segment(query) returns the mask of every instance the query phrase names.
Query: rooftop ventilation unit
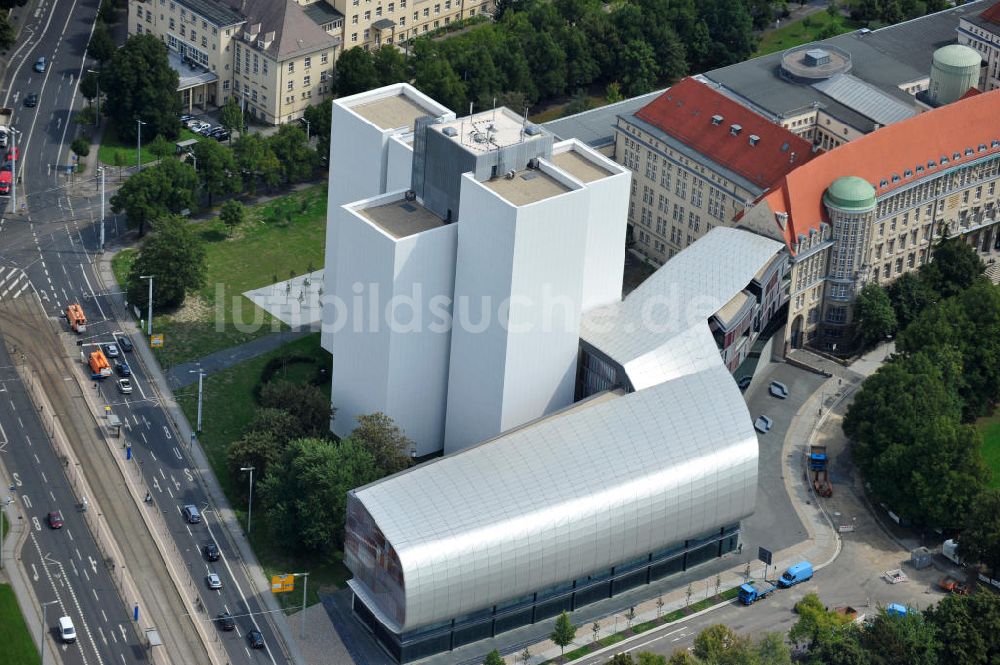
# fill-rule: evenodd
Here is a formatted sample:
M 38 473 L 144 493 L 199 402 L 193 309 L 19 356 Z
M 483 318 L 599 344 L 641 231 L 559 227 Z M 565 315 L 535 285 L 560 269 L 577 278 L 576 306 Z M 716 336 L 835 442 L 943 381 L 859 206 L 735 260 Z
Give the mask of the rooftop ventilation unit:
M 510 170 L 505 174 L 505 178 L 508 180 L 512 180 L 516 177 L 516 173 L 514 170 Z
M 533 125 L 525 126 L 524 133 L 530 136 L 535 136 L 541 134 L 541 129 L 538 127 Z
M 539 161 L 537 158 L 533 158 L 528 161 L 527 166 L 528 169 L 538 169 L 539 167 Z
M 452 137 L 457 136 L 458 132 L 454 127 L 450 126 L 443 128 L 442 132 L 445 136 Z
M 411 202 L 416 200 L 416 191 L 411 189 L 406 191 L 404 195 L 405 200 Z
M 760 137 L 753 134 L 749 136 L 749 143 L 751 146 L 755 146 L 759 143 L 760 139 Z
M 720 125 L 723 121 L 724 119 L 722 115 L 713 115 L 711 119 L 713 125 Z
M 734 136 L 738 136 L 742 130 L 742 126 L 737 124 L 731 124 L 730 127 L 730 133 Z

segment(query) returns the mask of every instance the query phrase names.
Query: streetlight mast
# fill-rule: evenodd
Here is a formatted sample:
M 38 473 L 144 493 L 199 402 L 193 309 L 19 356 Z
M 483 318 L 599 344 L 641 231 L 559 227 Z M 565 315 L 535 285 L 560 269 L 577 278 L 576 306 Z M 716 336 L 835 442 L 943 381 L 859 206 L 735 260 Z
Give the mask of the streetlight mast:
M 249 537 L 251 530 L 252 498 L 253 488 L 253 473 L 256 467 L 252 466 L 245 467 L 241 467 L 240 471 L 249 472 L 249 480 L 250 484 L 248 509 L 247 526 L 247 533 Z
M 147 333 L 150 337 L 152 334 L 152 315 L 153 293 L 153 283 L 154 275 L 148 275 L 144 276 L 140 276 L 140 279 L 149 279 L 148 302 L 148 312 L 147 316 L 148 320 L 147 329 Z

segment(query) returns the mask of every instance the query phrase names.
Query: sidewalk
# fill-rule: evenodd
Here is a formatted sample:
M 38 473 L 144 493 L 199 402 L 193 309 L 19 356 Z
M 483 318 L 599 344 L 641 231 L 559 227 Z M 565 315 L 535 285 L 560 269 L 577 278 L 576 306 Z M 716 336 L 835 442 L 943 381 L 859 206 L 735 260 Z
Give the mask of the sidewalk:
M 207 374 L 214 373 L 259 356 L 285 345 L 313 332 L 307 328 L 273 333 L 233 347 L 229 347 L 202 357 L 197 360 L 177 365 L 168 369 L 165 374 L 168 387 L 173 390 L 197 383 L 197 371 L 199 367 Z

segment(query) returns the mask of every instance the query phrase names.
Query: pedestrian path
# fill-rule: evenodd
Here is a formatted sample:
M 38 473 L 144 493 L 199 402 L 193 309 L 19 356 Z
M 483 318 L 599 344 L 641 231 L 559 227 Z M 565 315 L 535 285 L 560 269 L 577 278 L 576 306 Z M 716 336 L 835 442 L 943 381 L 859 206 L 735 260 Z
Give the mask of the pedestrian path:
M 196 360 L 177 365 L 165 371 L 167 382 L 171 389 L 178 389 L 197 382 L 197 372 L 199 368 L 208 374 L 220 371 L 272 351 L 313 332 L 309 327 L 302 329 L 272 333 L 237 346 L 227 348 L 213 353 Z

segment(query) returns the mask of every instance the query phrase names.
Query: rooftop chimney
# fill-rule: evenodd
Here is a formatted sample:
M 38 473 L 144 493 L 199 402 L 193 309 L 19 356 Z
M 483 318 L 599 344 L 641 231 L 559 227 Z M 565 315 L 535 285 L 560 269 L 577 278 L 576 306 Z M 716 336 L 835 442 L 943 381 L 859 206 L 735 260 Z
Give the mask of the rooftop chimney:
M 736 136 L 742 131 L 742 126 L 738 124 L 730 124 L 730 131 L 731 135 Z
M 719 125 L 723 122 L 723 118 L 724 119 L 722 115 L 713 115 L 711 119 L 713 125 Z
M 760 139 L 760 137 L 756 135 L 751 134 L 749 137 L 749 143 L 751 146 L 755 146 L 759 143 Z

